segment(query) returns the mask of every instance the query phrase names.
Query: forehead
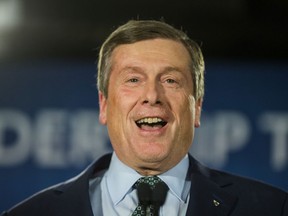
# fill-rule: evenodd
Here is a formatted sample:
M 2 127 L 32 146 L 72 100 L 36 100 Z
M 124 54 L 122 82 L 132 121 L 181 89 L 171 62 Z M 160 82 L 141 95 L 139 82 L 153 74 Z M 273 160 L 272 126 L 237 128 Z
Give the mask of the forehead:
M 190 56 L 187 50 L 182 43 L 169 39 L 153 39 L 149 40 L 145 40 L 130 44 L 126 44 L 120 45 L 115 48 L 112 53 L 112 63 L 115 67 L 115 64 L 119 65 L 133 62 L 135 63 L 141 59 L 140 64 L 141 62 L 146 63 L 151 63 L 156 62 L 165 64 L 176 64 L 179 66 L 187 67 L 190 62 Z

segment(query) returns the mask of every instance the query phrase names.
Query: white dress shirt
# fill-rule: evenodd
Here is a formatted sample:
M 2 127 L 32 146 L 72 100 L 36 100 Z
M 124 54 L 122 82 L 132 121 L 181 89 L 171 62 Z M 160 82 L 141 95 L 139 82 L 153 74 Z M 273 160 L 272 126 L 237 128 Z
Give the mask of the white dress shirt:
M 115 153 L 113 153 L 109 168 L 102 178 L 97 178 L 90 181 L 90 186 L 89 190 L 91 203 L 94 215 L 95 216 L 103 215 L 104 216 L 130 216 L 133 212 L 138 204 L 138 198 L 136 192 L 132 187 L 137 180 L 142 176 L 119 160 Z M 181 216 L 186 214 L 189 200 L 189 193 L 191 185 L 190 181 L 186 180 L 187 173 L 189 166 L 189 160 L 187 154 L 176 166 L 164 173 L 157 176 L 160 178 L 166 183 L 169 188 L 165 203 L 160 209 L 160 216 Z

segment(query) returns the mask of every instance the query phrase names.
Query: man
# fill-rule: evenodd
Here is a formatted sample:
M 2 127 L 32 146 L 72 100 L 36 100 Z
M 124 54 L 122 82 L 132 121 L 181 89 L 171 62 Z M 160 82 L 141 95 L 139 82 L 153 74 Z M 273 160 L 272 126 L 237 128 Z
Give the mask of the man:
M 207 168 L 196 161 L 188 152 L 194 137 L 194 128 L 199 127 L 204 89 L 204 61 L 199 46 L 184 33 L 162 22 L 154 21 L 130 21 L 112 33 L 104 43 L 100 51 L 98 66 L 98 81 L 100 112 L 99 119 L 101 123 L 107 125 L 109 135 L 114 152 L 99 159 L 78 176 L 68 181 L 40 192 L 3 214 L 12 216 L 25 215 L 70 216 L 75 215 L 87 216 L 112 215 L 180 215 L 203 216 L 209 215 L 228 216 L 281 216 L 288 216 L 288 208 L 287 193 L 271 186 L 258 182 Z

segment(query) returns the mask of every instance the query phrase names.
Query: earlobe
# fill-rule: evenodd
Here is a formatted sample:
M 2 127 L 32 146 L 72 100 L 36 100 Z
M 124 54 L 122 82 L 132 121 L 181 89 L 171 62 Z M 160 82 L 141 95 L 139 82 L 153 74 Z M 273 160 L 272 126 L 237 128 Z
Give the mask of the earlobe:
M 107 123 L 107 119 L 106 115 L 107 111 L 107 100 L 105 96 L 104 96 L 102 92 L 99 91 L 98 95 L 99 101 L 99 122 L 104 125 Z
M 201 115 L 202 107 L 203 99 L 201 98 L 197 100 L 195 106 L 195 118 L 194 125 L 196 128 L 200 127 L 201 123 L 200 118 L 201 120 Z

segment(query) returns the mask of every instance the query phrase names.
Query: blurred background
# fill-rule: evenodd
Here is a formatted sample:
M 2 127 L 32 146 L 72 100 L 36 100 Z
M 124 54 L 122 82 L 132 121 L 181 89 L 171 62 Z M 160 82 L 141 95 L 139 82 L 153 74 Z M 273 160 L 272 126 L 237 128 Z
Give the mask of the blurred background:
M 162 19 L 176 27 L 181 28 L 202 46 L 206 62 L 206 91 L 201 128 L 197 129 L 196 136 L 191 152 L 196 158 L 206 165 L 263 181 L 288 191 L 288 51 L 288 18 L 288 0 L 184 0 L 177 2 L 168 0 L 146 1 L 113 0 L 99 1 L 85 0 L 81 1 L 61 0 L 56 1 L 46 0 L 0 0 L 0 212 L 42 189 L 76 175 L 95 159 L 104 153 L 111 151 L 106 129 L 98 123 L 98 97 L 95 82 L 97 53 L 101 44 L 111 31 L 130 19 Z

